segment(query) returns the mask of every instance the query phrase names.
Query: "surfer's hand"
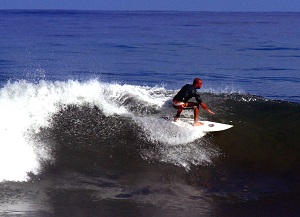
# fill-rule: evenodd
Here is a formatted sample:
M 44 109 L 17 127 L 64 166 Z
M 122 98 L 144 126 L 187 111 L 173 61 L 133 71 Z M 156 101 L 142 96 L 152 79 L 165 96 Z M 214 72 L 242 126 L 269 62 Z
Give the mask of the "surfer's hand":
M 208 112 L 211 114 L 216 114 L 214 112 L 208 109 Z

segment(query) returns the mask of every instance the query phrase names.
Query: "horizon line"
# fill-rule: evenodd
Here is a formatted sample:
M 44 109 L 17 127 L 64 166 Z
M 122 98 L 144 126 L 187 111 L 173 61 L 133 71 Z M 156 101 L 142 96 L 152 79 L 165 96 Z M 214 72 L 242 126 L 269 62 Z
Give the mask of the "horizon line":
M 201 12 L 208 13 L 206 12 L 219 13 L 267 13 L 300 13 L 300 11 L 279 11 L 275 10 L 269 11 L 242 11 L 244 10 L 238 11 L 231 11 L 211 10 L 149 10 L 143 9 L 137 10 L 133 10 L 113 9 L 56 9 L 32 8 L 21 9 L 5 8 L 4 9 L 0 8 L 0 11 L 77 11 L 86 12 L 90 11 L 99 12 L 145 12 Z

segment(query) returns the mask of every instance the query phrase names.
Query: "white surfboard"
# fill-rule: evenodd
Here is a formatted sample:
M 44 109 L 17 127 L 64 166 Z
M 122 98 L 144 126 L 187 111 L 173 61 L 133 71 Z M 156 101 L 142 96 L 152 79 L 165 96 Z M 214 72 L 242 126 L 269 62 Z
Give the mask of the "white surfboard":
M 180 119 L 176 122 L 173 121 L 171 122 L 179 126 L 184 127 L 194 127 L 198 130 L 204 132 L 213 132 L 226 130 L 234 126 L 232 125 L 230 125 L 216 122 L 206 121 L 200 121 L 198 122 L 205 123 L 201 126 L 193 126 L 193 120 L 180 120 Z

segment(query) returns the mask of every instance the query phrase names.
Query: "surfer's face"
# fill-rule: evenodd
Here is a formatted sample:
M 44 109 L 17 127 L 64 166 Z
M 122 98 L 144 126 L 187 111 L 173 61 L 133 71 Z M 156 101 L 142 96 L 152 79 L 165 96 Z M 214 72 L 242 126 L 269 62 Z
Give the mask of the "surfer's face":
M 202 82 L 197 82 L 195 85 L 196 90 L 197 89 L 200 89 L 202 86 Z

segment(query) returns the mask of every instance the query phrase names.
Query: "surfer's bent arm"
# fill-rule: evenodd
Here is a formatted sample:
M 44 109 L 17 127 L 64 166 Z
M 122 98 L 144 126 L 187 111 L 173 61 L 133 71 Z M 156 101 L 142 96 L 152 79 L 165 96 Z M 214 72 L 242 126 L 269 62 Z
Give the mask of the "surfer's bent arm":
M 204 102 L 201 102 L 200 104 L 202 108 L 209 112 L 211 114 L 216 114 L 210 110 L 206 105 Z

